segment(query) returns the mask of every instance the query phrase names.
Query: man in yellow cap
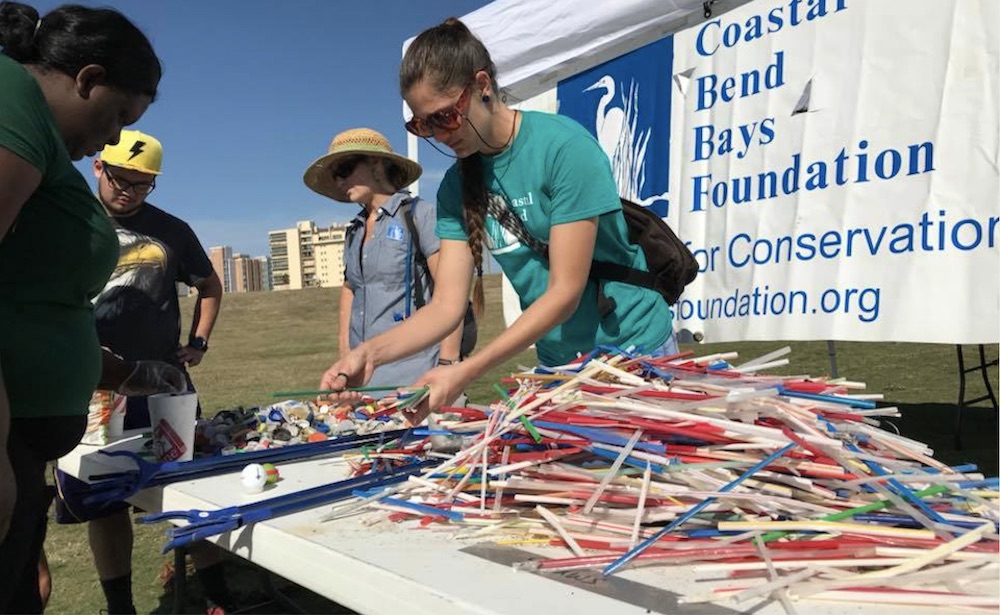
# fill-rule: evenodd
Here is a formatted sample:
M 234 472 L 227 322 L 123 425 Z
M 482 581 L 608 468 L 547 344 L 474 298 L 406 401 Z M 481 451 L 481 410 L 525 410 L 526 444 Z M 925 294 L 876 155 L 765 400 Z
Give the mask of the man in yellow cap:
M 224 287 L 190 225 L 146 201 L 161 171 L 163 149 L 159 140 L 136 130 L 122 130 L 118 144 L 105 147 L 93 164 L 98 196 L 116 230 L 120 251 L 117 267 L 94 303 L 98 334 L 101 344 L 127 360 L 158 359 L 183 369 L 190 391 L 195 390 L 185 367 L 199 365 L 208 349 L 208 341 L 219 311 Z M 108 602 L 108 613 L 135 613 L 131 589 L 131 555 L 133 539 L 128 504 L 89 510 L 67 494 L 73 491 L 73 478 L 63 475 L 58 477 L 62 493 L 56 508 L 57 520 L 64 523 L 89 521 L 88 532 L 98 574 Z M 229 601 L 217 556 L 205 549 L 191 549 L 208 599 L 221 604 Z M 176 285 L 180 281 L 198 290 L 198 296 L 186 345 L 179 343 L 181 318 Z M 151 426 L 146 397 L 129 396 L 123 429 L 145 428 Z

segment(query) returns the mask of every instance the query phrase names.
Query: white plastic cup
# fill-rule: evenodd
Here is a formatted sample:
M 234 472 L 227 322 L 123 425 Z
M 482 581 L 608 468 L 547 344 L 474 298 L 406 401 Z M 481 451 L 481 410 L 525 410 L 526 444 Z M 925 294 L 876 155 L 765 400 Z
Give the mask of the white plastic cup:
M 121 437 L 123 433 L 124 420 L 127 406 L 127 397 L 113 393 L 111 404 L 111 411 L 108 423 L 108 435 L 109 439 L 113 439 Z
M 151 425 L 153 432 L 153 451 L 157 461 L 187 461 L 193 458 L 197 408 L 197 394 L 190 393 L 166 393 L 149 396 L 148 403 Z

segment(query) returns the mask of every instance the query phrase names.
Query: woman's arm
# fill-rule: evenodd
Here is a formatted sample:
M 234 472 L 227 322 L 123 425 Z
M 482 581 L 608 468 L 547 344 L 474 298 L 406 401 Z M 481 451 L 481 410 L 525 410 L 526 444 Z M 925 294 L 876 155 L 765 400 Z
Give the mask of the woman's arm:
M 529 347 L 554 328 L 568 319 L 576 309 L 588 279 L 590 265 L 592 261 L 597 227 L 597 218 L 554 226 L 550 233 L 549 254 L 550 268 L 548 285 L 545 291 L 514 323 L 491 342 L 463 364 L 473 379 L 480 376 L 509 358 Z
M 364 342 L 340 359 L 326 371 L 321 380 L 320 387 L 324 389 L 338 389 L 347 386 L 358 386 L 367 382 L 376 367 L 410 356 L 441 341 L 458 326 L 464 316 L 470 289 L 472 265 L 471 253 L 466 242 L 452 240 L 442 240 L 439 252 L 437 281 L 434 294 L 429 303 L 403 322 L 382 334 Z
M 339 305 L 338 340 L 339 358 L 342 358 L 348 354 L 350 350 L 350 326 L 351 314 L 354 297 L 353 290 L 345 280 L 341 289 Z
M 464 321 L 460 321 L 459 325 L 441 342 L 439 354 L 439 360 L 451 363 L 457 362 L 460 358 L 461 341 L 464 327 Z M 440 274 L 437 270 L 440 251 L 433 253 L 427 260 L 428 266 L 436 286 Z
M 453 401 L 474 380 L 533 344 L 556 326 L 568 319 L 576 309 L 587 282 L 594 250 L 597 228 L 597 217 L 554 226 L 551 230 L 549 248 L 550 272 L 546 290 L 511 326 L 467 360 L 453 366 L 443 366 L 427 372 L 415 385 L 428 385 L 432 388 L 428 403 L 408 419 L 414 424 L 419 423 L 429 412 Z
M 36 167 L 4 147 L 0 147 L 0 243 L 11 232 L 16 232 L 15 221 L 23 206 L 40 185 L 42 174 Z M 8 530 L 16 498 L 16 481 L 9 457 L 7 447 L 10 425 L 10 408 L 3 377 L 2 366 L 0 364 L 0 542 L 4 539 Z

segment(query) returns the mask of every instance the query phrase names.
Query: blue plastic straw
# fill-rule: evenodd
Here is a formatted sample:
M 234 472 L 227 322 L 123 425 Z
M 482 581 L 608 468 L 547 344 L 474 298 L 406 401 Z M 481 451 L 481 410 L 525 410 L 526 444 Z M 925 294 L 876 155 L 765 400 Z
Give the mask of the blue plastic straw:
M 776 387 L 780 395 L 817 401 L 846 405 L 861 409 L 872 409 L 876 408 L 875 402 L 864 400 L 849 398 L 845 398 L 832 395 L 808 393 L 795 391 L 790 390 L 780 385 Z
M 919 497 L 910 489 L 895 478 L 887 478 L 886 481 L 889 487 L 904 499 L 908 501 L 935 522 L 945 524 L 950 523 L 945 519 L 936 511 L 931 508 Z M 876 463 L 872 461 L 861 458 L 862 463 L 868 467 L 876 476 L 885 477 L 891 476 L 889 472 Z M 852 452 L 859 453 L 863 453 L 857 446 L 849 442 L 845 442 L 845 448 Z
M 464 515 L 460 512 L 444 509 L 403 500 L 398 498 L 386 497 L 381 500 L 381 503 L 409 509 L 426 516 L 435 516 L 444 517 L 451 520 L 460 521 L 464 519 Z M 356 491 L 355 495 L 359 495 Z
M 194 509 L 185 511 L 167 511 L 140 518 L 142 524 L 174 519 L 187 520 L 189 524 L 168 530 L 167 535 L 170 539 L 163 549 L 164 554 L 174 548 L 198 541 L 254 523 L 336 502 L 351 497 L 354 490 L 382 487 L 404 481 L 410 476 L 439 463 L 439 460 L 430 459 L 383 471 L 368 474 L 248 504 L 207 511 Z
M 977 480 L 963 481 L 956 484 L 961 489 L 992 489 L 994 490 L 1000 488 L 1000 478 L 996 477 L 988 478 Z
M 617 560 L 608 565 L 601 573 L 605 576 L 610 575 L 639 555 L 664 536 L 695 516 L 717 500 L 719 496 L 710 496 L 700 502 L 652 536 L 648 538 Z M 755 474 L 797 446 L 798 445 L 793 442 L 776 451 L 750 468 L 741 476 L 719 489 L 720 494 L 730 491 Z
M 536 420 L 531 422 L 537 427 L 564 432 L 579 436 L 588 440 L 621 447 L 628 443 L 629 438 L 618 435 L 613 429 L 577 426 L 556 422 Z M 665 445 L 652 442 L 638 442 L 634 445 L 634 449 L 661 455 L 665 453 L 666 449 Z
M 648 462 L 653 472 L 660 473 L 664 472 L 663 464 L 657 464 L 645 461 L 632 456 L 627 456 L 623 461 L 624 464 L 643 470 Z M 596 456 L 611 460 L 616 460 L 620 453 L 595 447 L 586 447 L 586 450 Z

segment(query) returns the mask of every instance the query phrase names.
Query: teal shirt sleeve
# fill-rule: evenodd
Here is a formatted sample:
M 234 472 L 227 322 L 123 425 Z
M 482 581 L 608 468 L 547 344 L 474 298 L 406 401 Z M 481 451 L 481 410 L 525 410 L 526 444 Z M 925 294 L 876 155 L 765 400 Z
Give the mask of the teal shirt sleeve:
M 448 170 L 439 187 L 437 195 L 437 211 L 436 234 L 441 239 L 467 241 L 468 237 L 465 229 L 460 180 L 457 165 Z
M 551 224 L 558 225 L 587 219 L 620 209 L 621 205 L 608 158 L 589 134 L 581 134 L 566 140 L 556 152 L 552 164 L 550 184 Z

